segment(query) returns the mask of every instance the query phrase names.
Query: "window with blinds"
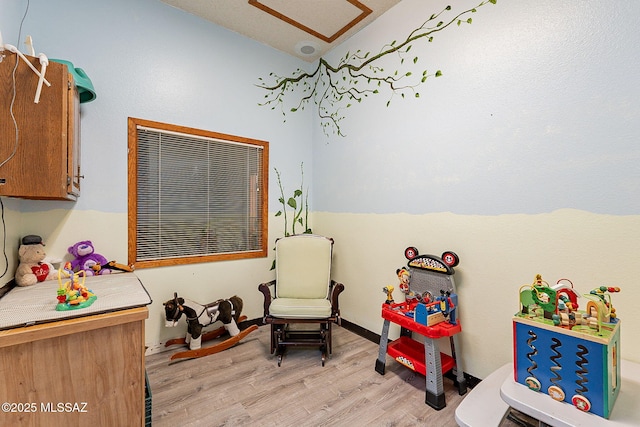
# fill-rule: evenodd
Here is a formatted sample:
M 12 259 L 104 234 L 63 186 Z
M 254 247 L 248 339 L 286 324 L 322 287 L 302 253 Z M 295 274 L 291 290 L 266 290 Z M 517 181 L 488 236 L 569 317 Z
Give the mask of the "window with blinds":
M 245 258 L 267 257 L 267 238 L 268 142 L 137 119 L 129 118 L 129 263 L 139 268 Z

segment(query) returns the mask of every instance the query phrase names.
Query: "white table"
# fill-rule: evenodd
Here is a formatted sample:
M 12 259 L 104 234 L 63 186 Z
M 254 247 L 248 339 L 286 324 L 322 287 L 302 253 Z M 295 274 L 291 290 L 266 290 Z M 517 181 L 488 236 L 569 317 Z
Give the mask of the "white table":
M 533 392 L 527 386 L 514 382 L 512 373 L 504 380 L 500 388 L 500 394 L 503 400 L 510 406 L 546 424 L 556 427 L 620 427 L 624 426 L 635 427 L 640 426 L 640 364 L 621 360 L 621 387 L 609 419 L 605 419 L 590 413 L 584 412 L 566 403 L 556 401 L 546 394 Z
M 455 414 L 456 421 L 460 427 L 493 427 L 498 426 L 509 408 L 500 395 L 500 388 L 506 377 L 513 376 L 513 364 L 507 364 L 492 373 L 473 388 L 459 405 L 456 409 Z
M 538 420 L 541 426 L 566 427 L 640 427 L 640 364 L 621 360 L 621 388 L 609 420 L 590 413 L 582 412 L 570 404 L 556 401 L 546 394 L 534 392 L 527 387 L 514 381 L 513 376 L 513 365 L 509 363 L 496 370 L 472 389 L 456 409 L 455 418 L 460 427 L 488 427 L 499 426 L 509 408 L 509 406 Z

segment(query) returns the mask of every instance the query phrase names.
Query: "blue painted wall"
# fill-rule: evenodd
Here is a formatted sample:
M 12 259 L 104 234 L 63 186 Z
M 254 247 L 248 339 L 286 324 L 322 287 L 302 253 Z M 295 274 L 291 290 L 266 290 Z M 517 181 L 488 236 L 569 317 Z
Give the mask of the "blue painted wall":
M 548 212 L 566 207 L 604 214 L 625 215 L 640 213 L 640 147 L 637 136 L 640 132 L 640 44 L 635 43 L 640 2 L 632 1 L 542 1 L 528 2 L 498 0 L 497 5 L 485 5 L 472 15 L 473 25 L 454 26 L 435 35 L 432 43 L 416 41 L 401 71 L 408 70 L 413 56 L 420 57 L 417 69 L 442 70 L 443 77 L 430 79 L 419 89 L 420 99 L 409 93 L 405 101 L 396 96 L 387 108 L 388 92 L 383 92 L 351 107 L 341 125 L 346 138 L 326 138 L 320 129 L 315 130 L 314 181 L 323 184 L 314 190 L 314 210 L 331 212 L 382 213 L 404 212 L 409 213 L 445 212 L 487 215 Z M 401 39 L 449 3 L 442 1 L 405 0 L 329 55 L 334 63 L 349 51 L 378 52 L 385 43 Z M 451 14 L 478 5 L 478 0 L 453 1 Z M 392 71 L 398 64 L 387 61 L 384 68 Z

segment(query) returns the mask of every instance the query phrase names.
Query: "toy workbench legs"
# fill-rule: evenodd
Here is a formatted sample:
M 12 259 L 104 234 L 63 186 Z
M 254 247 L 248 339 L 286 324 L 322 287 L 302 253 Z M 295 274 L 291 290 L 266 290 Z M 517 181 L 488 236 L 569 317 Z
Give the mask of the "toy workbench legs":
M 466 379 L 463 371 L 462 364 L 456 352 L 456 349 L 460 348 L 459 343 L 459 338 L 458 334 L 453 336 L 449 337 L 450 341 L 450 346 L 455 365 L 453 369 L 453 373 L 455 374 L 455 382 L 458 389 L 459 395 L 464 395 L 467 391 L 467 384 Z
M 379 374 L 384 375 L 386 372 L 386 356 L 388 344 L 388 334 L 390 325 L 390 321 L 385 319 L 383 325 L 383 327 L 379 344 L 379 352 L 377 360 L 376 359 L 375 369 Z
M 407 357 L 397 356 L 396 360 L 411 369 L 425 375 L 426 385 L 426 390 L 425 403 L 437 410 L 443 409 L 446 405 L 443 383 L 443 369 L 442 358 L 445 357 L 439 353 L 437 340 L 424 336 L 424 359 L 416 352 L 417 348 L 418 342 L 406 337 L 401 337 L 399 341 L 403 341 L 403 345 L 409 344 L 402 349 Z M 380 341 L 378 358 L 376 361 L 375 370 L 382 375 L 385 375 L 386 363 L 386 356 L 388 349 L 388 336 L 390 320 L 384 319 L 383 328 Z M 455 337 L 451 337 L 452 352 L 456 361 L 456 379 L 459 390 L 459 394 L 462 395 L 466 393 L 466 381 L 462 370 L 455 354 Z M 447 366 L 443 368 L 447 371 L 453 368 L 454 364 L 452 359 L 447 357 Z

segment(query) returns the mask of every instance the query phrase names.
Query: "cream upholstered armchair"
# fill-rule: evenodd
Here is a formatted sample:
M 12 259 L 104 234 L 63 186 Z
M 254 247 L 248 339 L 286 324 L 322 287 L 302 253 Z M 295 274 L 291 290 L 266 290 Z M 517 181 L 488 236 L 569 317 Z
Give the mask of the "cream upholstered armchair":
M 331 328 L 332 323 L 340 324 L 340 314 L 337 296 L 344 290 L 344 285 L 331 280 L 331 268 L 333 239 L 313 234 L 301 234 L 286 237 L 276 240 L 276 261 L 275 265 L 276 279 L 270 282 L 260 284 L 259 289 L 264 295 L 264 323 L 271 325 L 271 354 L 277 351 L 279 367 L 287 346 L 308 346 L 319 347 L 322 353 L 322 363 L 323 367 L 327 357 L 332 351 Z M 319 329 L 310 330 L 295 324 L 317 324 Z

